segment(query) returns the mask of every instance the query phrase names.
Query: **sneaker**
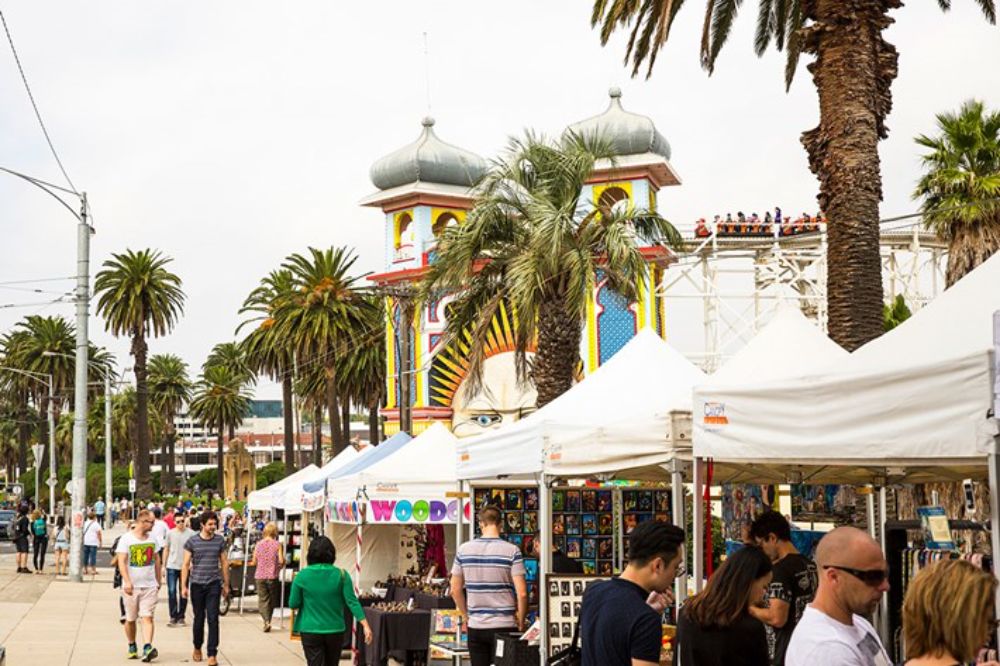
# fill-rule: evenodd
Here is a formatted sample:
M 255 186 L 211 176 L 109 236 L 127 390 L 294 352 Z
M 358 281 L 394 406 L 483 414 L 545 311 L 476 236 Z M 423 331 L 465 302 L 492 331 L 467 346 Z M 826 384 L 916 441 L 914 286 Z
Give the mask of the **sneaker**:
M 173 627 L 177 626 L 177 621 L 173 618 L 172 618 L 168 620 L 167 626 L 169 627 Z
M 186 621 L 182 618 L 176 621 L 177 626 L 185 627 L 186 626 Z
M 268 621 L 268 623 L 264 623 L 263 630 L 264 633 L 269 633 L 271 630 L 271 625 Z
M 127 659 L 133 660 L 138 659 L 138 651 L 137 646 L 131 644 L 128 648 Z
M 142 661 L 145 662 L 151 662 L 158 656 L 158 652 L 155 648 L 151 646 L 144 649 Z

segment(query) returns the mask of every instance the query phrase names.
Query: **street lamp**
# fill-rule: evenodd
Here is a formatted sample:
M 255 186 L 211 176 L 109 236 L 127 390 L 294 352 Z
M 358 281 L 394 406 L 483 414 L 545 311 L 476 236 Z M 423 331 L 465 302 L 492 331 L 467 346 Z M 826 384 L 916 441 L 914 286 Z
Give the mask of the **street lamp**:
M 95 362 L 89 361 L 88 365 L 98 370 L 104 377 L 105 399 L 105 503 L 107 511 L 110 512 L 112 500 L 112 485 L 113 481 L 112 466 L 112 401 L 110 368 Z M 73 358 L 71 355 L 47 350 L 42 353 L 43 356 Z M 122 371 L 122 377 L 129 369 L 125 367 Z M 120 379 L 116 375 L 116 380 Z
M 25 376 L 36 381 L 40 382 L 44 379 L 48 389 L 47 412 L 49 448 L 49 512 L 50 520 L 54 519 L 55 509 L 55 488 L 57 481 L 55 454 L 54 390 L 54 382 L 52 373 L 39 373 L 8 366 L 0 366 L 0 369 Z M 37 475 L 39 462 L 37 459 L 35 465 Z M 36 482 L 36 497 L 38 491 Z
M 82 552 L 84 511 L 86 504 L 87 372 L 89 345 L 88 327 L 90 294 L 89 285 L 90 236 L 94 231 L 88 222 L 89 208 L 86 193 L 61 187 L 1 166 L 0 170 L 23 180 L 42 190 L 57 201 L 72 214 L 77 221 L 77 270 L 75 296 L 76 316 L 76 349 L 74 419 L 72 461 L 71 498 L 72 505 L 69 577 L 76 582 L 82 582 Z M 79 213 L 62 197 L 72 195 L 79 206 Z

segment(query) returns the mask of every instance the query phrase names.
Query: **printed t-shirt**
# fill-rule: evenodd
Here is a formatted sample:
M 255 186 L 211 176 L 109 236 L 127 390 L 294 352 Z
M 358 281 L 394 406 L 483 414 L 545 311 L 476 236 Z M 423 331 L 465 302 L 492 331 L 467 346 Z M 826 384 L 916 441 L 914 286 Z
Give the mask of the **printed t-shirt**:
M 135 536 L 130 530 L 119 538 L 115 553 L 127 555 L 128 571 L 134 588 L 153 588 L 157 587 L 155 567 L 156 554 L 161 550 L 161 545 L 151 533 L 142 538 Z
M 798 553 L 791 553 L 774 564 L 772 580 L 768 589 L 768 599 L 777 599 L 789 605 L 786 624 L 780 628 L 766 626 L 770 658 L 772 666 L 782 666 L 785 662 L 785 655 L 794 630 L 808 605 L 814 598 L 818 583 L 816 564 L 810 559 Z
M 582 666 L 630 666 L 632 659 L 658 663 L 662 644 L 662 629 L 661 616 L 646 603 L 649 593 L 637 584 L 620 578 L 589 584 L 584 593 L 580 616 L 580 638 L 582 650 Z
M 478 629 L 507 628 L 516 626 L 516 593 L 513 581 L 514 576 L 525 576 L 525 569 L 520 548 L 502 539 L 481 537 L 461 545 L 456 554 L 452 574 L 464 576 L 469 616 L 469 628 Z
M 859 615 L 853 615 L 853 625 L 849 626 L 837 621 L 809 605 L 799 622 L 788 647 L 785 660 L 786 666 L 892 666 L 890 661 L 872 625 Z
M 175 529 L 168 532 L 165 544 L 168 549 L 167 560 L 165 564 L 166 568 L 174 570 L 180 570 L 183 566 L 185 548 L 185 544 L 190 538 L 196 534 L 193 530 L 187 529 L 180 531 Z
M 188 539 L 184 545 L 185 550 L 192 553 L 191 560 L 190 582 L 203 585 L 218 581 L 222 578 L 220 567 L 220 556 L 225 550 L 225 539 L 220 535 L 216 534 L 210 539 L 204 539 L 200 534 L 196 534 Z

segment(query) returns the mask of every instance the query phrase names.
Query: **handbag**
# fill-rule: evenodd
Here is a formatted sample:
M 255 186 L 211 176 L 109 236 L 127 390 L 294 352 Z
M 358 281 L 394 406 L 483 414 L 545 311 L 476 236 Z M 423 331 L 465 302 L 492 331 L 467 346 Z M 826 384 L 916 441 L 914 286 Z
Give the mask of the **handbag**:
M 582 662 L 582 650 L 578 645 L 580 625 L 579 619 L 575 625 L 571 644 L 551 657 L 547 662 L 548 666 L 580 666 Z

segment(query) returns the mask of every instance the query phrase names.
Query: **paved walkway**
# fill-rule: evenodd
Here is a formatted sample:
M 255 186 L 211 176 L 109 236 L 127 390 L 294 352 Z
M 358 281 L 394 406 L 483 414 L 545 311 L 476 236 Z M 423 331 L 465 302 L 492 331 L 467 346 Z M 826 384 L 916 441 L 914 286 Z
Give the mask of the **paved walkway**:
M 85 583 L 73 583 L 50 574 L 40 575 L 14 574 L 15 564 L 13 555 L 2 555 L 0 559 L 0 643 L 7 649 L 7 664 L 15 666 L 104 666 L 127 661 L 124 633 L 119 621 L 118 590 L 113 589 L 111 569 L 100 569 L 96 577 L 88 577 Z M 249 597 L 242 616 L 233 608 L 227 616 L 220 618 L 220 664 L 244 665 L 297 666 L 304 663 L 300 644 L 289 639 L 287 621 L 283 632 L 276 621 L 271 634 L 261 632 L 261 620 L 256 611 L 256 597 Z M 154 644 L 160 654 L 155 663 L 170 665 L 191 663 L 191 627 L 168 628 L 166 624 L 168 612 L 165 588 L 156 612 L 156 630 Z

